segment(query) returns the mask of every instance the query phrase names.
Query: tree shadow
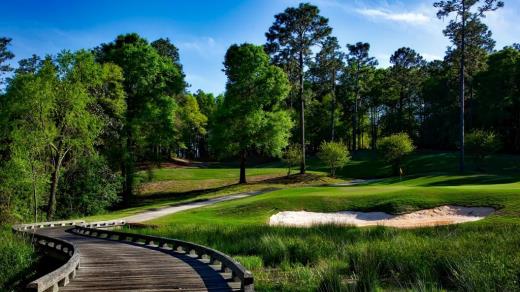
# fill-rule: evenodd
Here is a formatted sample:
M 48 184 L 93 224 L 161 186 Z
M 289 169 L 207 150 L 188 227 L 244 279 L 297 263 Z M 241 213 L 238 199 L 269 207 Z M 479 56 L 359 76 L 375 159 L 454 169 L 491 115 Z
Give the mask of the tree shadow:
M 488 174 L 484 175 L 476 175 L 464 177 L 454 178 L 449 178 L 441 181 L 431 182 L 421 186 L 450 186 L 473 185 L 482 185 L 503 184 L 507 184 L 511 183 L 520 182 L 520 177 L 516 176 L 505 176 L 497 175 Z

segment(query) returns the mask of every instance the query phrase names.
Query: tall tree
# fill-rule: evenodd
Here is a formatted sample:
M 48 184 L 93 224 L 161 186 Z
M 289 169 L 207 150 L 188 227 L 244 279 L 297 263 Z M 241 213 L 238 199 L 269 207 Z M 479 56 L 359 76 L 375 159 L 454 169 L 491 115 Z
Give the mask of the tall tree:
M 178 98 L 179 107 L 176 127 L 180 129 L 182 149 L 184 151 L 186 157 L 191 158 L 198 157 L 198 144 L 201 139 L 201 137 L 206 135 L 206 127 L 208 119 L 200 110 L 196 97 L 190 94 L 184 94 Z
M 55 214 L 57 197 L 58 184 L 63 169 L 77 157 L 95 151 L 95 146 L 103 128 L 103 121 L 95 109 L 97 100 L 90 90 L 92 85 L 98 83 L 105 83 L 101 80 L 103 68 L 94 61 L 94 56 L 87 52 L 81 51 L 77 53 L 64 52 L 58 55 L 54 62 L 48 57 L 35 74 L 29 73 L 19 73 L 13 80 L 7 92 L 9 121 L 14 127 L 10 134 L 13 152 L 26 153 L 33 176 L 36 172 L 35 169 L 41 169 L 40 164 L 45 162 L 46 176 L 49 181 L 49 188 L 47 210 L 47 219 L 52 220 Z M 29 141 L 19 137 L 30 137 Z M 43 149 L 37 145 L 45 145 Z
M 137 34 L 119 35 L 114 42 L 101 45 L 96 51 L 98 59 L 102 62 L 118 64 L 122 69 L 124 77 L 124 87 L 127 97 L 127 107 L 123 133 L 121 137 L 124 153 L 121 168 L 125 180 L 124 187 L 124 198 L 126 203 L 133 193 L 135 164 L 140 156 L 144 157 L 148 154 L 153 157 L 164 149 L 170 149 L 178 137 L 175 127 L 175 112 L 177 108 L 175 96 L 185 92 L 184 76 L 174 61 L 175 57 L 168 49 L 159 49 L 160 52 Z M 162 42 L 161 48 L 167 48 L 166 43 Z
M 267 42 L 265 46 L 266 51 L 273 56 L 274 60 L 286 60 L 286 63 L 292 64 L 297 63 L 298 67 L 297 72 L 290 71 L 289 74 L 297 74 L 299 80 L 298 93 L 300 101 L 300 139 L 302 150 L 302 154 L 300 168 L 300 173 L 304 175 L 306 166 L 305 161 L 305 117 L 304 80 L 304 67 L 305 61 L 312 53 L 311 48 L 330 34 L 332 30 L 328 25 L 328 19 L 320 15 L 318 7 L 307 3 L 301 3 L 297 8 L 293 7 L 288 8 L 282 13 L 275 15 L 275 21 L 266 34 Z
M 241 45 L 232 45 L 228 50 L 225 57 L 224 70 L 228 78 L 224 100 L 218 107 L 216 115 L 215 126 L 211 134 L 210 146 L 221 156 L 240 156 L 240 183 L 246 183 L 246 176 L 245 169 L 248 152 L 261 152 L 274 156 L 280 156 L 287 145 L 292 123 L 289 113 L 281 107 L 290 89 L 286 74 L 279 68 L 270 64 L 269 56 L 265 53 L 262 47 L 249 44 Z
M 393 131 L 398 132 L 407 131 L 410 137 L 414 137 L 413 128 L 414 120 L 413 98 L 420 94 L 420 89 L 423 79 L 421 75 L 421 70 L 426 63 L 421 55 L 411 48 L 405 47 L 398 49 L 390 58 L 390 62 L 392 66 L 390 70 L 390 74 L 396 87 L 398 111 L 398 115 L 397 128 Z M 405 119 L 405 105 L 408 101 L 408 120 Z
M 40 57 L 34 54 L 32 56 L 28 58 L 22 59 L 18 62 L 18 68 L 16 68 L 15 72 L 16 74 L 27 73 L 33 73 L 33 74 L 38 70 L 41 65 L 41 61 L 42 61 Z
M 434 7 L 439 9 L 436 16 L 440 19 L 447 17 L 451 14 L 455 14 L 454 19 L 450 20 L 448 27 L 458 28 L 458 33 L 454 34 L 451 40 L 460 52 L 459 94 L 460 112 L 460 154 L 459 169 L 462 173 L 464 170 L 464 139 L 465 119 L 464 115 L 465 93 L 465 69 L 466 61 L 465 57 L 466 53 L 467 36 L 466 32 L 468 22 L 476 19 L 485 17 L 485 13 L 489 11 L 493 11 L 504 6 L 504 2 L 497 0 L 447 0 L 445 1 L 439 1 L 434 3 Z M 479 7 L 477 4 L 483 2 Z
M 207 117 L 207 122 L 206 129 L 211 130 L 214 124 L 214 117 L 217 105 L 217 100 L 212 93 L 206 93 L 202 90 L 198 90 L 194 95 L 198 104 L 200 111 L 203 115 Z M 203 158 L 205 159 L 209 158 L 208 135 L 208 130 L 207 132 L 199 137 L 198 146 L 198 158 Z
M 495 53 L 489 56 L 487 69 L 476 76 L 479 107 L 478 115 L 480 124 L 478 125 L 480 128 L 493 130 L 502 137 L 504 137 L 504 148 L 511 152 L 520 153 L 520 51 L 511 47 L 507 47 L 502 50 Z
M 341 48 L 336 37 L 328 36 L 320 43 L 321 49 L 315 56 L 315 60 L 309 64 L 309 73 L 315 79 L 313 81 L 317 86 L 321 92 L 321 95 L 330 94 L 331 98 L 330 119 L 330 138 L 332 142 L 335 138 L 336 104 L 337 103 L 336 94 L 336 85 L 338 77 L 341 73 L 344 66 L 344 53 L 340 50 Z
M 10 51 L 9 52 L 8 47 L 12 40 L 11 38 L 1 37 L 0 38 L 0 85 L 2 85 L 5 79 L 1 76 L 6 73 L 10 72 L 13 70 L 9 64 L 6 64 L 7 61 L 14 58 L 14 54 Z
M 352 150 L 355 151 L 358 145 L 357 141 L 360 135 L 359 118 L 359 108 L 361 88 L 361 84 L 370 70 L 374 68 L 378 63 L 374 57 L 369 57 L 370 45 L 367 43 L 359 42 L 355 44 L 347 44 L 348 53 L 347 58 L 351 78 L 353 78 L 353 83 L 355 95 L 354 98 L 354 112 L 352 116 Z

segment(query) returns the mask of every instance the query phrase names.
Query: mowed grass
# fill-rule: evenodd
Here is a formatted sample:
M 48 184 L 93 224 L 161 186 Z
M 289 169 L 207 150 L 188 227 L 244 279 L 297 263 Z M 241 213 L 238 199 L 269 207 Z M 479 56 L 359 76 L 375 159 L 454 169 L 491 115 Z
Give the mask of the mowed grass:
M 289 188 L 247 198 L 183 212 L 148 222 L 159 227 L 131 231 L 183 239 L 207 245 L 232 255 L 254 272 L 258 291 L 370 291 L 379 289 L 416 290 L 507 291 L 520 290 L 520 181 L 514 166 L 507 172 L 507 165 L 498 163 L 487 173 L 472 173 L 457 176 L 448 170 L 398 178 L 388 178 L 365 185 L 344 187 L 320 186 Z M 270 216 L 280 211 L 299 210 L 330 212 L 345 210 L 380 211 L 397 214 L 446 204 L 469 206 L 491 206 L 497 209 L 496 213 L 481 221 L 457 225 L 412 229 L 401 229 L 378 227 L 363 228 L 331 226 L 306 228 L 270 227 L 266 224 Z M 442 164 L 445 160 L 432 155 L 428 158 L 414 158 L 425 163 L 436 159 Z M 450 154 L 438 154 L 450 160 L 457 157 Z
M 276 175 L 270 178 L 255 180 L 250 179 L 248 184 L 237 184 L 235 183 L 214 188 L 193 190 L 185 192 L 158 192 L 145 195 L 139 195 L 135 196 L 131 203 L 131 206 L 102 214 L 81 218 L 88 221 L 110 220 L 122 218 L 140 213 L 192 202 L 199 201 L 241 193 L 256 192 L 269 192 L 275 189 L 295 188 L 308 185 L 318 185 L 334 183 L 340 180 L 330 178 L 319 172 L 312 172 L 304 176 L 292 176 L 287 178 L 286 175 Z M 179 181 L 164 181 L 164 183 L 176 185 Z
M 147 196 L 161 194 L 166 194 L 181 193 L 205 190 L 217 190 L 224 187 L 233 185 L 238 183 L 239 177 L 239 168 L 226 166 L 217 164 L 214 164 L 209 167 L 174 167 L 156 168 L 148 170 L 144 170 L 137 173 L 136 184 L 139 196 Z M 246 170 L 246 175 L 249 182 L 257 182 L 282 176 L 286 174 L 287 170 L 282 163 L 273 163 L 263 165 L 248 167 Z

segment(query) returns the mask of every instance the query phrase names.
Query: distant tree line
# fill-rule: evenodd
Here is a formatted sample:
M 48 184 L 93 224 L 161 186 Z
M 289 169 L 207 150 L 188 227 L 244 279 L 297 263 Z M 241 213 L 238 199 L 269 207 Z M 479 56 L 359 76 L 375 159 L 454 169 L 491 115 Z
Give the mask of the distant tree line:
M 443 60 L 427 61 L 411 47 L 399 48 L 391 55 L 389 68 L 379 68 L 376 60 L 370 54 L 370 44 L 363 41 L 340 45 L 327 21 L 316 6 L 304 3 L 277 14 L 267 33 L 265 46 L 245 44 L 231 46 L 225 56 L 224 69 L 227 76 L 226 93 L 218 96 L 201 91 L 188 92 L 178 49 L 168 38 L 149 42 L 137 34 L 120 35 L 113 41 L 91 49 L 74 52 L 64 51 L 55 56 L 35 56 L 21 60 L 15 69 L 7 64 L 14 56 L 9 49 L 11 38 L 0 38 L 0 106 L 0 220 L 39 220 L 96 213 L 116 204 L 127 204 L 135 193 L 135 176 L 137 171 L 176 157 L 201 160 L 235 158 L 241 163 L 241 183 L 246 181 L 245 169 L 252 156 L 280 157 L 284 151 L 289 153 L 285 159 L 294 165 L 299 158 L 300 174 L 306 170 L 305 156 L 319 154 L 330 162 L 331 172 L 361 149 L 377 150 L 378 145 L 393 146 L 398 154 L 403 152 L 399 145 L 411 151 L 414 144 L 419 149 L 463 150 L 464 132 L 470 133 L 470 149 L 491 149 L 520 154 L 520 45 L 514 44 L 497 51 L 491 32 L 482 21 L 485 13 L 503 7 L 502 1 L 451 0 L 435 2 L 440 19 L 456 14 L 443 32 L 452 41 Z M 401 137 L 403 133 L 412 139 L 403 144 L 382 137 Z M 399 158 L 388 158 L 398 170 Z

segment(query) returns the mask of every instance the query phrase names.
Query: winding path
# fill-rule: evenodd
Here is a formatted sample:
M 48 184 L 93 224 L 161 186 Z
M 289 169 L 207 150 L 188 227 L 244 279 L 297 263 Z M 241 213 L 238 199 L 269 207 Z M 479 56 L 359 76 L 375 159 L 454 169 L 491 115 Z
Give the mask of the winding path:
M 191 209 L 212 205 L 217 203 L 222 202 L 243 198 L 252 196 L 262 194 L 273 191 L 278 190 L 277 188 L 269 188 L 258 191 L 238 193 L 238 194 L 224 196 L 206 200 L 176 205 L 176 206 L 161 208 L 156 210 L 148 211 L 122 218 L 120 219 L 130 223 L 138 223 L 151 220 L 168 215 Z
M 180 250 L 173 246 L 169 247 L 161 244 L 134 242 L 122 239 L 114 240 L 110 238 L 102 238 L 73 233 L 70 224 L 66 227 L 52 227 L 53 223 L 46 223 L 49 227 L 38 224 L 19 225 L 14 231 L 39 234 L 56 241 L 54 242 L 37 242 L 44 246 L 48 252 L 60 247 L 60 240 L 63 245 L 71 243 L 75 250 L 79 251 L 80 262 L 79 269 L 65 272 L 59 278 L 53 279 L 48 289 L 38 289 L 34 291 L 58 291 L 58 285 L 60 291 L 254 291 L 251 274 L 239 264 L 227 256 L 216 251 L 189 243 L 185 245 L 195 247 L 195 255 L 191 250 L 184 247 Z M 127 222 L 142 222 L 182 211 L 269 192 L 276 189 L 267 189 L 261 191 L 236 194 L 197 202 L 188 203 L 146 212 L 123 218 Z M 203 258 L 206 254 L 216 256 L 217 262 L 211 258 Z M 44 282 L 48 282 L 49 274 Z M 243 281 L 247 277 L 248 284 Z M 237 281 L 239 274 L 242 278 Z
M 210 266 L 190 256 L 180 253 L 166 252 L 150 246 L 146 246 L 78 235 L 67 232 L 70 227 L 40 229 L 36 233 L 68 241 L 75 245 L 80 251 L 80 267 L 74 279 L 66 287 L 61 287 L 58 291 L 172 291 L 176 290 L 189 291 L 231 291 L 240 289 L 240 283 L 228 282 L 230 275 L 222 274 Z

